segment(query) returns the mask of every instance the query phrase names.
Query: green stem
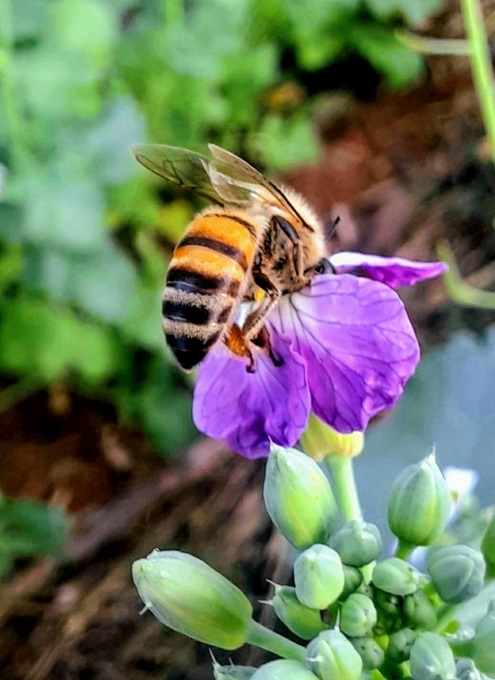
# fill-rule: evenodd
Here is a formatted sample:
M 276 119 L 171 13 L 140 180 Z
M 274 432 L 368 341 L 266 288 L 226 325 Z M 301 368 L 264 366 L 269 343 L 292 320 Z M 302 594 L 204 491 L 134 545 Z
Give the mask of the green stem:
M 454 618 L 455 613 L 458 608 L 458 605 L 444 605 L 439 611 L 437 621 L 434 628 L 434 632 L 442 633 L 448 625 Z
M 495 164 L 495 112 L 494 89 L 494 78 L 487 38 L 481 6 L 479 0 L 461 0 L 461 5 L 467 37 L 470 45 L 470 59 L 474 82 L 477 92 L 484 122 L 490 143 L 492 159 Z
M 399 539 L 398 545 L 395 554 L 395 556 L 404 560 L 407 560 L 414 549 L 414 546 L 407 542 Z
M 459 56 L 468 56 L 470 52 L 469 41 L 462 39 L 442 39 L 430 38 L 416 34 L 412 32 L 398 29 L 395 32 L 396 37 L 404 44 L 415 51 L 426 54 L 448 55 Z
M 246 642 L 250 644 L 271 652 L 282 658 L 296 660 L 303 663 L 305 659 L 305 648 L 289 640 L 277 633 L 263 626 L 252 619 L 250 625 Z
M 326 457 L 325 461 L 331 472 L 338 503 L 344 521 L 356 520 L 361 521 L 363 517 L 359 501 L 354 475 L 352 458 L 346 458 L 333 454 Z

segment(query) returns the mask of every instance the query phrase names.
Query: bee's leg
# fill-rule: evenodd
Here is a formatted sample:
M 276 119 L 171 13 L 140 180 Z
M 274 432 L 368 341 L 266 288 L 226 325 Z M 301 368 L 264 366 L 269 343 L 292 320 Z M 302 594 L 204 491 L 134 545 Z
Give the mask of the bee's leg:
M 224 343 L 231 352 L 237 356 L 248 359 L 248 372 L 252 373 L 255 371 L 254 366 L 254 361 L 253 356 L 244 333 L 236 324 L 233 324 L 224 337 Z
M 266 328 L 262 327 L 258 335 L 255 340 L 255 343 L 259 345 L 268 351 L 269 356 L 273 363 L 276 368 L 284 364 L 284 360 L 276 355 L 272 348 L 268 332 Z
M 243 327 L 243 333 L 247 340 L 251 340 L 256 337 L 259 333 L 268 314 L 278 301 L 281 295 L 279 290 L 265 275 L 257 271 L 253 271 L 253 278 L 256 284 L 265 292 L 265 296 L 261 302 L 259 307 L 247 317 L 246 321 Z
M 292 248 L 292 266 L 297 280 L 306 284 L 306 278 L 304 274 L 304 254 L 303 249 L 301 246 L 300 238 L 296 230 L 288 220 L 280 216 L 276 216 L 272 218 L 272 223 L 281 231 L 291 244 Z

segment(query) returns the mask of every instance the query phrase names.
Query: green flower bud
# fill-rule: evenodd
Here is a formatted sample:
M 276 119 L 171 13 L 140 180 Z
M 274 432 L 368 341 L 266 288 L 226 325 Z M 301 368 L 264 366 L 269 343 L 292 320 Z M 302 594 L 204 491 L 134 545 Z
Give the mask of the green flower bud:
M 417 590 L 420 578 L 420 573 L 411 565 L 407 562 L 399 558 L 393 557 L 384 560 L 376 564 L 373 573 L 373 583 L 375 587 L 388 593 L 401 596 L 412 594 Z
M 213 663 L 213 671 L 215 680 L 250 680 L 257 669 L 252 667 L 233 665 L 222 666 L 215 661 Z
M 380 635 L 389 634 L 398 630 L 403 627 L 402 618 L 402 598 L 396 595 L 385 592 L 375 587 L 373 590 L 373 599 L 377 612 L 377 622 L 373 629 L 374 635 Z
M 457 680 L 482 680 L 482 676 L 480 672 L 476 667 L 474 663 L 471 659 L 467 658 L 462 658 L 456 661 L 456 676 Z
M 343 563 L 350 566 L 361 567 L 375 560 L 380 553 L 382 546 L 382 542 L 379 530 L 374 524 L 367 523 L 363 521 L 352 520 L 345 523 L 342 528 L 333 535 L 330 542 L 330 546 L 336 550 L 339 554 Z
M 133 579 L 140 596 L 146 606 L 161 622 L 174 630 L 201 642 L 232 651 L 246 642 L 252 614 L 252 606 L 246 596 L 223 576 L 214 570 L 201 560 L 187 554 L 176 551 L 154 551 L 146 558 L 135 561 L 132 566 Z
M 414 628 L 427 629 L 431 629 L 435 624 L 437 618 L 435 608 L 425 593 L 421 590 L 417 590 L 416 592 L 405 597 L 403 603 L 403 612 L 406 619 Z
M 410 670 L 413 680 L 454 680 L 456 673 L 456 667 L 453 653 L 447 641 L 442 637 L 434 633 L 428 632 L 420 633 L 412 646 L 410 654 Z
M 430 455 L 422 461 L 406 468 L 398 477 L 393 484 L 388 507 L 388 519 L 391 531 L 402 541 L 413 546 L 429 545 L 438 539 L 445 527 L 449 518 L 451 503 L 451 495 L 446 483 L 435 461 L 434 455 Z
M 339 555 L 332 549 L 326 545 L 316 544 L 301 553 L 294 562 L 294 577 L 296 593 L 299 600 L 308 607 L 315 609 L 325 609 L 336 600 L 343 591 L 344 583 L 344 571 Z
M 310 640 L 327 627 L 322 621 L 320 611 L 308 607 L 300 602 L 293 587 L 275 585 L 275 594 L 271 602 L 278 617 L 291 631 L 303 639 Z
M 360 680 L 363 663 L 359 654 L 343 634 L 336 630 L 325 630 L 307 645 L 306 663 L 321 680 Z
M 471 655 L 476 666 L 480 671 L 491 678 L 495 678 L 495 600 L 492 600 L 486 613 L 476 627 L 476 632 L 472 644 L 472 653 Z
M 384 654 L 383 650 L 377 642 L 372 637 L 359 637 L 355 638 L 350 638 L 349 640 L 362 659 L 363 665 L 363 669 L 369 671 L 378 668 L 383 664 L 384 658 Z
M 397 665 L 409 659 L 412 646 L 417 638 L 417 633 L 409 628 L 403 628 L 390 636 L 386 654 L 387 658 Z
M 341 594 L 341 599 L 346 599 L 350 594 L 354 592 L 360 587 L 363 582 L 363 577 L 362 573 L 359 569 L 345 565 L 343 565 L 344 575 L 344 588 Z
M 456 604 L 472 598 L 480 592 L 484 582 L 486 567 L 483 556 L 480 552 L 466 545 L 454 545 L 438 549 L 428 558 L 427 569 L 433 584 L 441 599 L 448 604 Z
M 358 585 L 357 592 L 358 592 L 367 596 L 373 599 L 374 591 L 372 584 L 367 583 L 363 580 L 359 586 Z
M 316 543 L 326 543 L 337 522 L 337 506 L 328 480 L 316 462 L 306 455 L 294 449 L 288 449 L 272 444 L 267 464 L 264 486 L 264 499 L 267 511 L 274 524 L 293 546 L 300 550 L 307 548 Z
M 281 659 L 270 662 L 260 667 L 252 676 L 252 680 L 319 680 L 306 666 L 297 661 Z
M 489 523 L 482 540 L 481 549 L 486 561 L 490 576 L 495 576 L 495 513 Z
M 375 587 L 373 590 L 373 598 L 378 609 L 382 612 L 395 616 L 400 616 L 401 606 L 401 599 L 399 596 L 386 592 Z
M 340 628 L 347 636 L 354 637 L 363 637 L 369 634 L 377 621 L 377 613 L 373 601 L 366 596 L 358 593 L 355 593 L 350 595 L 343 604 L 341 609 Z

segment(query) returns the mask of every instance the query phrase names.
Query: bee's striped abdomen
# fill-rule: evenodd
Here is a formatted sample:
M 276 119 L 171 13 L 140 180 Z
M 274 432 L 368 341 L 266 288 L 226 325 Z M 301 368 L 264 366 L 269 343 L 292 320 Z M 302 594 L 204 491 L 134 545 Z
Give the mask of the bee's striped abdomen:
M 163 322 L 166 339 L 180 365 L 187 370 L 194 367 L 205 357 L 211 346 L 219 340 L 236 304 L 246 274 L 251 267 L 254 256 L 257 239 L 256 229 L 251 223 L 239 217 L 211 212 L 199 216 L 192 222 L 183 238 L 176 247 L 167 276 L 167 281 L 163 296 Z

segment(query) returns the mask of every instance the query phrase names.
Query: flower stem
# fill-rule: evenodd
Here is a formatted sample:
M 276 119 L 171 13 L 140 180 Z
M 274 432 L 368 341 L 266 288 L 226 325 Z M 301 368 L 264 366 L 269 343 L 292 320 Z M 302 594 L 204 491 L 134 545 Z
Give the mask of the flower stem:
M 249 629 L 247 639 L 247 643 L 251 644 L 273 653 L 280 657 L 304 662 L 305 658 L 305 648 L 287 639 L 281 635 L 265 627 L 252 619 Z
M 454 605 L 445 605 L 439 610 L 438 615 L 437 621 L 434 628 L 434 632 L 442 633 L 449 623 L 454 619 L 454 615 L 457 609 L 458 609 L 458 605 L 452 604 Z
M 461 0 L 461 6 L 467 38 L 470 45 L 469 53 L 474 83 L 476 88 L 484 122 L 490 144 L 492 160 L 495 164 L 495 112 L 494 89 L 494 78 L 481 4 L 478 0 Z
M 414 549 L 414 546 L 407 542 L 400 539 L 399 540 L 397 548 L 395 552 L 395 556 L 404 560 L 407 560 L 411 553 Z
M 344 521 L 359 520 L 363 519 L 355 481 L 352 458 L 344 458 L 334 454 L 331 454 L 326 457 L 325 461 L 331 472 L 339 507 Z

